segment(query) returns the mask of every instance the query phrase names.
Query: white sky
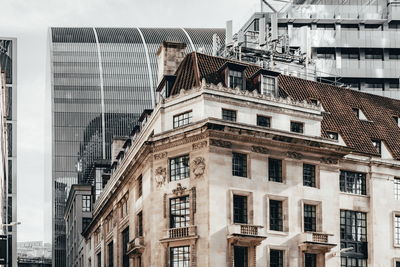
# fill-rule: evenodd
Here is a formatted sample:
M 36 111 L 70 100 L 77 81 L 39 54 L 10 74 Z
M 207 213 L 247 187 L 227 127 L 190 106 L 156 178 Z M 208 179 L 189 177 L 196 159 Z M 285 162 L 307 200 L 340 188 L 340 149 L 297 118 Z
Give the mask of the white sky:
M 16 37 L 18 41 L 18 74 L 18 115 L 17 119 L 18 127 L 17 155 L 18 171 L 18 221 L 23 222 L 18 227 L 18 241 L 44 240 L 49 243 L 51 239 L 51 179 L 48 165 L 46 153 L 48 149 L 50 134 L 49 123 L 44 121 L 50 119 L 48 106 L 49 102 L 45 95 L 46 83 L 46 68 L 47 30 L 49 26 L 94 26 L 115 27 L 119 26 L 136 27 L 225 27 L 225 21 L 233 19 L 234 29 L 239 28 L 255 11 L 259 11 L 259 0 L 149 0 L 145 1 L 131 0 L 0 0 L 0 36 L 7 37 Z

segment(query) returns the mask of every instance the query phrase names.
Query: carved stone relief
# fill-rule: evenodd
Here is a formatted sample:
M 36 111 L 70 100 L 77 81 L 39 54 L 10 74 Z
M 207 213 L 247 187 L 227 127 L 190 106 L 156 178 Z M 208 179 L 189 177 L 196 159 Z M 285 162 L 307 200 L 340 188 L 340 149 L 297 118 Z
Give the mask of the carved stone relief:
M 197 157 L 192 161 L 191 168 L 195 178 L 197 179 L 202 177 L 205 171 L 206 164 L 205 163 L 205 159 L 202 157 Z
M 166 168 L 162 167 L 158 167 L 155 171 L 155 179 L 157 187 L 160 187 L 165 183 L 166 179 Z

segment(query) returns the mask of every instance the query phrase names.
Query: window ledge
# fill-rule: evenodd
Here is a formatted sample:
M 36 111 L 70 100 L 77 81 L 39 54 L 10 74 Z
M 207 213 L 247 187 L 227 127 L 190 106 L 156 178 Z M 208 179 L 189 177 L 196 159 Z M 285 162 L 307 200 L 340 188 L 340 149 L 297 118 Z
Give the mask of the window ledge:
M 367 195 L 363 195 L 351 193 L 345 192 L 340 191 L 340 194 L 350 196 L 356 197 L 369 198 L 369 197 L 368 193 Z
M 271 230 L 267 230 L 267 234 L 281 236 L 289 236 L 289 232 L 287 231 L 279 231 Z

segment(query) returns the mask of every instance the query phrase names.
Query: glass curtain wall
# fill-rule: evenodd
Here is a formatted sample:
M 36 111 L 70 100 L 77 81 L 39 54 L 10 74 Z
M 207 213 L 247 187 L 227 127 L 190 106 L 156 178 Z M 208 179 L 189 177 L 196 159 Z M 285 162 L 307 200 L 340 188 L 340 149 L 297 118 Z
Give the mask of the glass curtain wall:
M 212 36 L 216 33 L 224 41 L 224 30 L 220 29 L 136 28 L 50 28 L 50 56 L 52 103 L 52 140 L 53 210 L 53 266 L 65 266 L 65 228 L 62 215 L 70 186 L 77 182 L 94 183 L 88 178 L 97 161 L 110 160 L 112 138 L 118 136 L 128 136 L 143 110 L 152 108 L 158 72 L 156 53 L 162 41 L 175 41 L 187 43 L 187 54 L 195 49 L 207 53 L 212 53 Z

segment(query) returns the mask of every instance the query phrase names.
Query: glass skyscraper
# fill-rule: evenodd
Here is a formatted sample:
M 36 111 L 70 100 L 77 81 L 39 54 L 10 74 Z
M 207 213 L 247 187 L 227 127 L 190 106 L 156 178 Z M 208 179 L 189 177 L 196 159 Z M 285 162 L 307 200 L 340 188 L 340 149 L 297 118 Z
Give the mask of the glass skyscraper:
M 155 103 L 155 91 L 158 75 L 156 53 L 162 41 L 175 41 L 187 43 L 187 53 L 197 50 L 212 54 L 213 35 L 217 34 L 223 41 L 225 33 L 223 29 L 146 28 L 51 28 L 49 32 L 50 50 L 50 81 L 52 108 L 52 163 L 53 251 L 53 266 L 65 266 L 65 225 L 63 217 L 66 199 L 70 186 L 78 182 L 85 182 L 87 175 L 98 161 L 111 160 L 111 143 L 113 137 L 129 135 L 134 125 L 144 109 L 152 108 Z
M 14 38 L 4 38 L 0 37 L 0 71 L 4 72 L 5 80 L 5 88 L 4 92 L 6 97 L 5 102 L 6 107 L 5 111 L 7 147 L 6 164 L 2 165 L 7 167 L 6 173 L 7 175 L 6 180 L 7 182 L 5 188 L 7 192 L 1 192 L 5 196 L 6 205 L 5 209 L 6 213 L 6 223 L 17 222 L 17 141 L 17 76 L 16 74 L 17 70 L 16 66 L 17 40 Z M 8 266 L 17 266 L 17 248 L 16 244 L 17 238 L 17 226 L 10 226 L 6 228 L 6 233 L 8 241 Z

